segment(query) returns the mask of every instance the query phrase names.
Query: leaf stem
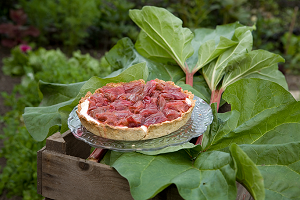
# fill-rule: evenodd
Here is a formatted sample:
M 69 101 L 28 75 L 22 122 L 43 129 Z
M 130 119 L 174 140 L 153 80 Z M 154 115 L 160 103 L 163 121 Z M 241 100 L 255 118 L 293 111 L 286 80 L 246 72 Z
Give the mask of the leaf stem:
M 213 90 L 211 94 L 210 106 L 212 103 L 217 103 L 217 111 L 218 111 L 220 104 L 222 94 L 224 91 L 224 89 L 222 88 L 219 90 Z
M 95 148 L 94 150 L 87 159 L 87 160 L 95 162 L 98 162 L 103 158 L 107 151 L 107 149 Z
M 187 72 L 186 75 L 186 84 L 187 84 L 193 87 L 193 73 L 191 73 Z
M 202 142 L 203 135 L 200 135 L 197 139 L 196 143 L 195 144 L 195 145 L 199 145 L 200 144 L 201 146 Z
M 211 94 L 210 106 L 213 103 L 217 103 L 217 112 L 219 109 L 219 107 L 221 99 L 222 94 L 224 91 L 224 89 L 222 88 L 219 90 L 213 90 Z M 203 135 L 202 135 L 198 137 L 196 143 L 195 141 L 195 145 L 199 145 L 200 144 L 201 146 L 202 142 Z
M 193 87 L 193 77 L 196 71 L 194 71 L 190 72 L 188 67 L 187 64 L 188 63 L 185 63 L 186 67 L 185 65 L 185 70 L 184 71 L 186 75 L 186 84 L 187 84 Z

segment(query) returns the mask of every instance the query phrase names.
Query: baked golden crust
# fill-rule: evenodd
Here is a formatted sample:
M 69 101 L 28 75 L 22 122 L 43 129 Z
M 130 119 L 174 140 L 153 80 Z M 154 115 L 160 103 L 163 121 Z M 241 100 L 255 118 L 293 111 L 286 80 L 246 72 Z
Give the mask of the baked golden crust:
M 190 92 L 186 90 L 185 91 L 181 90 L 183 93 L 187 94 L 188 98 L 191 102 L 191 106 L 186 112 L 182 113 L 181 117 L 175 119 L 171 121 L 165 121 L 161 123 L 153 124 L 149 125 L 146 132 L 142 127 L 136 127 L 132 128 L 121 126 L 114 126 L 104 123 L 97 123 L 93 121 L 89 120 L 83 115 L 81 113 L 82 107 L 82 103 L 86 101 L 92 94 L 91 92 L 88 92 L 79 102 L 78 108 L 76 112 L 83 126 L 88 130 L 94 134 L 102 137 L 111 139 L 116 140 L 124 140 L 131 141 L 142 140 L 160 137 L 171 133 L 177 130 L 185 124 L 190 118 L 196 101 L 193 99 L 194 95 Z M 105 86 L 117 87 L 125 83 L 110 83 Z M 179 88 L 179 86 L 176 86 L 174 82 L 168 81 L 167 83 Z M 166 82 L 162 80 L 155 79 L 156 82 Z M 100 93 L 100 88 L 95 91 L 95 93 Z M 146 82 L 143 80 L 136 80 L 144 83 Z

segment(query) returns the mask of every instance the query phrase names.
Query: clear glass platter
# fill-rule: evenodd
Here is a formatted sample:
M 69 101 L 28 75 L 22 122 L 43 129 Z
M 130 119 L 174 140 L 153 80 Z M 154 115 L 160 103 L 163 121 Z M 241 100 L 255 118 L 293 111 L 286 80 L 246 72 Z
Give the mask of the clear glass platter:
M 74 108 L 70 114 L 68 120 L 68 126 L 71 131 L 76 138 L 85 142 L 91 146 L 98 148 L 102 148 L 107 149 L 121 151 L 149 151 L 158 150 L 170 146 L 180 145 L 189 141 L 193 138 L 202 135 L 206 131 L 208 126 L 212 123 L 213 117 L 211 108 L 205 101 L 200 98 L 195 96 L 196 104 L 193 110 L 192 115 L 189 121 L 183 126 L 176 131 L 168 135 L 156 138 L 145 140 L 134 141 L 114 140 L 100 137 L 88 131 L 81 123 L 76 113 L 77 107 Z

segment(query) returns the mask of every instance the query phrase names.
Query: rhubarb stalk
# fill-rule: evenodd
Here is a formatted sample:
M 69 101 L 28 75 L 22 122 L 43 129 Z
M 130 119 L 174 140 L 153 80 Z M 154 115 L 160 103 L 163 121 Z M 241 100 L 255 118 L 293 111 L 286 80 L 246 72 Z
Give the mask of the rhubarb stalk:
M 190 72 L 188 67 L 187 64 L 188 63 L 185 63 L 186 67 L 185 67 L 184 71 L 186 75 L 186 84 L 187 84 L 193 87 L 193 77 L 196 72 L 197 71 L 194 71 Z
M 219 90 L 213 90 L 211 94 L 210 106 L 212 103 L 217 103 L 217 111 L 218 111 L 220 104 L 222 94 L 224 91 L 224 89 L 222 88 Z
M 87 160 L 95 162 L 98 162 L 103 158 L 107 151 L 107 149 L 95 148 L 94 150 L 90 155 Z

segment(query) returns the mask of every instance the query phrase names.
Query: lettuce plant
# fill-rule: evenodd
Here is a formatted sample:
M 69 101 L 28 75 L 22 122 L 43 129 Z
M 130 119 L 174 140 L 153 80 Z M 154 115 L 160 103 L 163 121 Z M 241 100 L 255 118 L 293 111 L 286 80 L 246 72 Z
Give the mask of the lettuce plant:
M 130 10 L 129 14 L 131 18 L 141 29 L 137 42 L 134 45 L 128 37 L 121 40 L 105 55 L 105 66 L 118 69 L 108 76 L 104 78 L 93 77 L 85 82 L 70 84 L 40 83 L 40 90 L 45 95 L 41 107 L 27 107 L 23 116 L 26 126 L 33 137 L 37 140 L 44 140 L 48 135 L 58 131 L 63 132 L 67 130 L 67 117 L 79 100 L 88 91 L 92 92 L 109 82 L 123 82 L 139 79 L 150 80 L 156 78 L 173 81 L 184 89 L 188 89 L 212 105 L 214 120 L 204 135 L 200 144 L 186 143 L 185 145 L 169 147 L 158 151 L 144 151 L 125 153 L 109 150 L 102 162 L 110 165 L 129 181 L 131 193 L 134 199 L 149 199 L 170 185 L 175 183 L 181 196 L 186 199 L 235 199 L 237 194 L 236 181 L 244 185 L 255 199 L 294 199 L 300 196 L 299 184 L 300 174 L 300 138 L 298 132 L 300 125 L 300 105 L 287 90 L 287 85 L 284 77 L 278 69 L 277 63 L 285 61 L 281 56 L 262 50 L 252 50 L 252 35 L 253 27 L 249 27 L 236 23 L 216 27 L 216 29 L 199 28 L 193 32 L 187 28 L 183 28 L 181 20 L 162 8 L 146 6 L 141 10 Z M 231 111 L 224 113 L 218 113 L 218 107 L 223 101 L 231 104 Z

